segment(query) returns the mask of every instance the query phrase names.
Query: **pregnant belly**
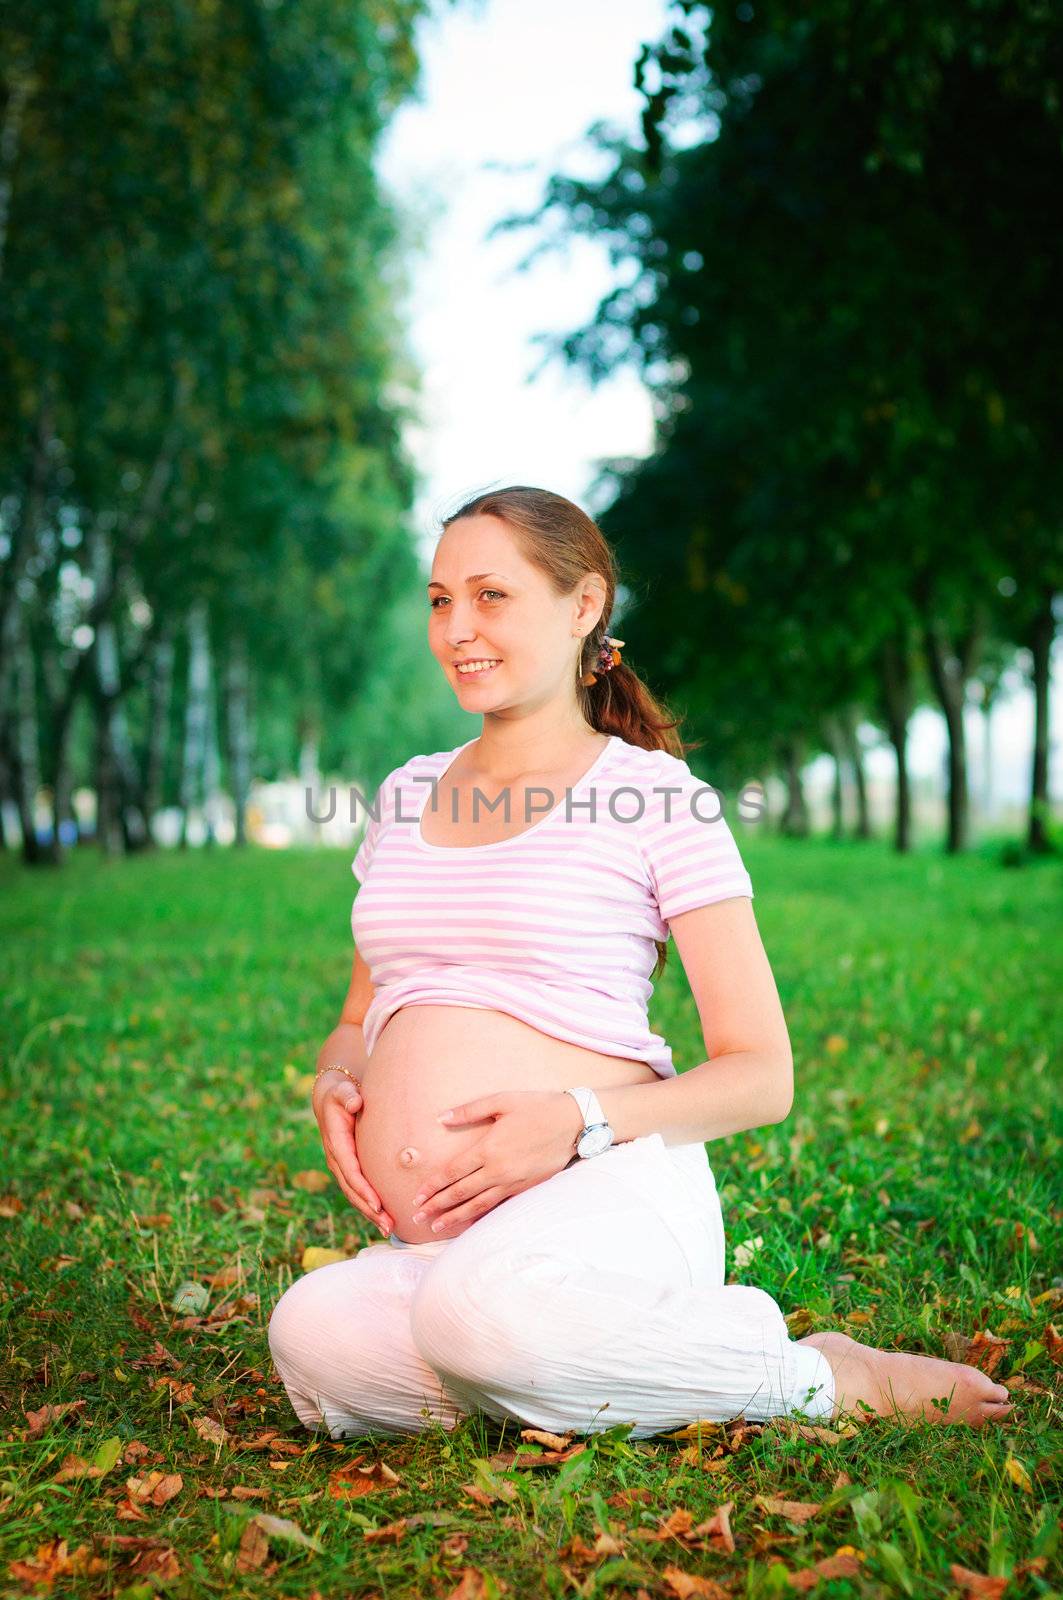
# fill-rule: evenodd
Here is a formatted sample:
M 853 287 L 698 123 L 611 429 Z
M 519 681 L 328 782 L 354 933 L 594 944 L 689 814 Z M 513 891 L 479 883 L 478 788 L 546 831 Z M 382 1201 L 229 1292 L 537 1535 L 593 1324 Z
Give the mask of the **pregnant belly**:
M 471 1223 L 449 1225 L 439 1234 L 431 1233 L 432 1216 L 418 1224 L 412 1222 L 413 1200 L 425 1179 L 438 1171 L 441 1163 L 479 1143 L 489 1126 L 485 1123 L 450 1129 L 436 1122 L 441 1111 L 490 1093 L 524 1089 L 557 1089 L 583 1085 L 598 1089 L 659 1079 L 648 1063 L 606 1055 L 553 1038 L 502 1011 L 435 1005 L 403 1007 L 388 1021 L 361 1074 L 363 1107 L 356 1120 L 355 1137 L 359 1164 L 393 1221 L 397 1237 L 412 1243 L 456 1237 Z M 572 1104 L 574 1133 L 579 1119 Z

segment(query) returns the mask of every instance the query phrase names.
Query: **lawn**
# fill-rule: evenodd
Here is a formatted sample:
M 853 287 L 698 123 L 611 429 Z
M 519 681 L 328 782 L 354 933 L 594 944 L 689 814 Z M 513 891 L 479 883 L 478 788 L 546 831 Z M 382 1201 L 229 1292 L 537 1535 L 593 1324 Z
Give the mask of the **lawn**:
M 794 1334 L 839 1325 L 866 1342 L 976 1361 L 1015 1392 L 1008 1423 L 985 1431 L 873 1421 L 847 1431 L 786 1422 L 691 1429 L 688 1437 L 627 1441 L 625 1428 L 555 1446 L 479 1416 L 404 1441 L 316 1439 L 300 1427 L 269 1364 L 268 1313 L 313 1247 L 352 1253 L 378 1237 L 331 1183 L 309 1105 L 310 1072 L 350 978 L 349 853 L 170 853 L 108 865 L 88 850 L 54 874 L 0 862 L 4 1165 L 0 1193 L 3 1442 L 0 1460 L 0 1593 L 339 1596 L 782 1596 L 1044 1595 L 1058 1592 L 1061 1337 L 1059 1031 L 1061 869 L 1052 861 L 1003 868 L 996 845 L 955 860 L 926 845 L 902 861 L 886 845 L 742 838 L 760 926 L 788 1017 L 796 1064 L 796 1104 L 787 1122 L 709 1145 L 728 1227 L 730 1278 L 760 1284 L 781 1302 Z M 695 1010 L 674 947 L 650 1011 L 684 1069 L 703 1058 Z

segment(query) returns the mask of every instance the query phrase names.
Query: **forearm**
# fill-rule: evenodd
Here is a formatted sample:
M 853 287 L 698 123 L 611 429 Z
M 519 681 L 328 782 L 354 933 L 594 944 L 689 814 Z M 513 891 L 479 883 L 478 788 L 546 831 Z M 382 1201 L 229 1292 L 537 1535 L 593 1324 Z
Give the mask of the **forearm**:
M 325 1040 L 318 1055 L 316 1066 L 318 1070 L 331 1063 L 339 1063 L 356 1075 L 368 1065 L 368 1055 L 361 1023 L 344 1020 L 343 1017 Z
M 762 1052 L 746 1051 L 725 1054 L 704 1062 L 679 1075 L 652 1083 L 618 1086 L 595 1091 L 618 1144 L 658 1131 L 667 1145 L 702 1142 L 782 1120 L 789 1114 L 793 1092 L 792 1061 Z

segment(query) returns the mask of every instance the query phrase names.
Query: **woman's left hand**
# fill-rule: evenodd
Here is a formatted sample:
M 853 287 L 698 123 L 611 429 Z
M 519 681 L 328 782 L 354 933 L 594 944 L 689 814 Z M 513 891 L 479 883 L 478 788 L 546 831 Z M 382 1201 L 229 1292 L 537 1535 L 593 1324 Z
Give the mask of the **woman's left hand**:
M 414 1222 L 428 1221 L 440 1237 L 461 1230 L 511 1196 L 540 1183 L 565 1168 L 575 1152 L 575 1142 L 583 1127 L 582 1115 L 574 1099 L 564 1091 L 510 1091 L 479 1097 L 443 1113 L 439 1120 L 447 1127 L 457 1127 L 488 1120 L 490 1124 L 480 1141 L 463 1149 L 426 1178 L 414 1199 Z

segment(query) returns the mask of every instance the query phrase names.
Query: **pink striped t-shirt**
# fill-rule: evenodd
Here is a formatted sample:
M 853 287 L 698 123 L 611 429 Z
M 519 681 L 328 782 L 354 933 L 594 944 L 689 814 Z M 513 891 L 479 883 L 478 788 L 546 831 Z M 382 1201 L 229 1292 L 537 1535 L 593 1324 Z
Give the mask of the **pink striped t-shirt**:
M 369 802 L 367 828 L 351 867 L 360 885 L 351 915 L 354 940 L 369 968 L 375 992 L 362 1024 L 370 1054 L 385 1024 L 402 1006 L 446 1004 L 507 1012 L 545 1033 L 601 1053 L 645 1061 L 663 1078 L 676 1075 L 670 1045 L 650 1030 L 647 1010 L 657 953 L 654 941 L 669 938 L 669 918 L 696 907 L 736 896 L 753 897 L 752 884 L 722 810 L 719 793 L 692 774 L 686 762 L 664 751 L 644 750 L 613 734 L 589 770 L 543 815 L 552 795 L 532 791 L 526 831 L 502 840 L 462 848 L 429 844 L 420 833 L 421 814 L 437 798 L 436 784 L 472 740 L 449 751 L 414 756 L 391 772 Z M 522 787 L 510 795 L 510 824 L 526 822 Z M 462 815 L 477 815 L 463 796 Z

